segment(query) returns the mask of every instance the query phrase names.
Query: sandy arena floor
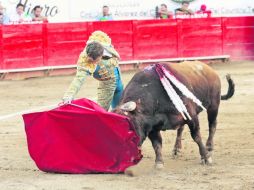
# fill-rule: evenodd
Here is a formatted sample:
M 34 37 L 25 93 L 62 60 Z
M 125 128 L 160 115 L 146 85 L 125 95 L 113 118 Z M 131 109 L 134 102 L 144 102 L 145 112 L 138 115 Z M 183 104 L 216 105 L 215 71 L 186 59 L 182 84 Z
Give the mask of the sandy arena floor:
M 218 127 L 215 136 L 215 149 L 213 157 L 214 164 L 211 166 L 204 166 L 200 165 L 200 157 L 198 151 L 198 147 L 191 138 L 187 126 L 183 135 L 183 147 L 182 156 L 176 160 L 172 159 L 171 155 L 176 135 L 176 131 L 171 131 L 163 132 L 163 152 L 165 164 L 164 170 L 160 171 L 154 170 L 154 153 L 151 145 L 148 139 L 143 146 L 143 160 L 133 169 L 135 173 L 135 177 L 130 177 L 123 174 L 117 175 L 65 175 L 44 173 L 38 170 L 34 163 L 29 156 L 27 148 L 23 122 L 21 117 L 17 117 L 4 121 L 0 121 L 0 190 L 35 190 L 52 189 L 56 190 L 71 189 L 93 190 L 97 189 L 110 190 L 161 189 L 229 189 L 241 189 L 245 190 L 250 189 L 254 189 L 254 115 L 254 62 L 239 62 L 241 63 L 221 64 L 213 65 L 221 77 L 223 86 L 222 90 L 223 94 L 226 92 L 227 85 L 225 77 L 226 73 L 230 73 L 236 85 L 236 92 L 233 98 L 227 101 L 222 101 L 218 121 Z M 19 81 L 0 81 L 0 87 L 1 103 L 0 116 L 19 111 L 53 104 L 59 102 L 64 92 L 74 76 L 58 77 L 38 78 Z M 97 82 L 90 78 L 79 93 L 79 97 L 84 96 L 92 99 L 96 94 L 96 88 Z M 204 141 L 206 140 L 208 131 L 206 113 L 200 115 L 202 133 Z M 125 84 L 130 80 L 134 72 L 122 74 Z

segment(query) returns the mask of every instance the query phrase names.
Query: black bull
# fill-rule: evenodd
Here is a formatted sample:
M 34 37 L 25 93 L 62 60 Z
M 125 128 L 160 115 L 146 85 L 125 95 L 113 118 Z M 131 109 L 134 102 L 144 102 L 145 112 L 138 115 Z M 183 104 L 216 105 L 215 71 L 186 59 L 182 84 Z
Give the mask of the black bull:
M 204 145 L 201 138 L 198 114 L 203 110 L 191 100 L 184 96 L 174 87 L 183 101 L 192 119 L 190 120 L 184 120 L 181 114 L 176 109 L 162 85 L 154 67 L 136 73 L 125 89 L 119 105 L 113 112 L 128 116 L 133 124 L 141 140 L 140 144 L 142 144 L 146 137 L 148 136 L 152 143 L 156 156 L 155 162 L 157 167 L 163 167 L 163 161 L 161 152 L 162 146 L 162 138 L 160 132 L 162 130 L 173 129 L 177 129 L 177 136 L 173 154 L 177 155 L 181 148 L 181 137 L 184 125 L 188 124 L 192 138 L 198 145 L 202 163 L 210 164 L 212 161 L 211 154 L 213 150 L 213 139 L 216 129 L 217 117 L 220 100 L 226 100 L 233 96 L 234 92 L 234 83 L 228 74 L 227 79 L 229 87 L 226 95 L 221 96 L 221 83 L 219 78 L 215 71 L 207 65 L 201 62 L 195 61 L 194 62 L 187 61 L 175 64 L 164 64 L 164 66 L 196 96 L 203 104 L 207 111 L 209 130 L 209 136 L 206 143 L 206 148 Z

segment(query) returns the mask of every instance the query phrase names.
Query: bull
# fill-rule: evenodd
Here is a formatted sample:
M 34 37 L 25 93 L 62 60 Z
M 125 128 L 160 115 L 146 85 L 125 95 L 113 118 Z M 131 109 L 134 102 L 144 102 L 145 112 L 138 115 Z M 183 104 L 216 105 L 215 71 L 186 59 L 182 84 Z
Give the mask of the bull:
M 221 96 L 221 83 L 219 77 L 211 67 L 199 61 L 186 61 L 180 63 L 162 64 L 169 71 L 196 96 L 201 101 L 207 112 L 209 131 L 209 135 L 205 146 L 203 143 L 201 136 L 198 115 L 203 109 L 179 92 L 178 93 L 192 118 L 185 120 L 175 107 L 161 83 L 158 75 L 154 66 L 150 66 L 149 69 L 145 69 L 135 74 L 126 87 L 124 91 L 119 105 L 113 112 L 127 116 L 133 124 L 137 133 L 140 138 L 140 144 L 141 146 L 147 136 L 150 140 L 156 155 L 155 164 L 155 168 L 163 168 L 164 163 L 162 156 L 162 139 L 160 131 L 169 130 L 177 130 L 177 136 L 172 154 L 177 155 L 180 151 L 182 147 L 181 142 L 182 134 L 185 123 L 189 127 L 191 136 L 198 146 L 202 164 L 212 164 L 212 152 L 214 148 L 214 144 L 213 140 L 216 129 L 218 111 L 220 103 L 220 100 L 227 100 L 233 96 L 235 89 L 234 83 L 229 74 L 227 75 L 228 89 L 227 94 Z

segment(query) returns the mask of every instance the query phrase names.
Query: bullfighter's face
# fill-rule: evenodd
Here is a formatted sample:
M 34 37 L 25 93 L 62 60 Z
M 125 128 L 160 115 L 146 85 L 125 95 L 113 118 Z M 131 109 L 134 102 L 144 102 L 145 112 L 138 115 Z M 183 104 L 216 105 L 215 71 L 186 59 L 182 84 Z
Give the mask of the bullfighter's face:
M 140 139 L 140 146 L 141 146 L 148 135 L 152 128 L 151 124 L 148 122 L 145 116 L 142 112 L 138 107 L 138 105 L 134 102 L 131 101 L 117 107 L 113 112 L 114 112 L 121 115 L 127 116 L 133 124 L 137 134 L 139 135 Z
M 86 49 L 87 59 L 88 63 L 96 64 L 101 61 L 103 55 L 104 49 L 104 47 L 99 43 L 94 41 L 92 42 L 87 44 Z
M 103 56 L 100 56 L 94 60 L 92 57 L 88 57 L 87 59 L 88 63 L 95 64 L 97 64 L 101 61 L 102 57 Z

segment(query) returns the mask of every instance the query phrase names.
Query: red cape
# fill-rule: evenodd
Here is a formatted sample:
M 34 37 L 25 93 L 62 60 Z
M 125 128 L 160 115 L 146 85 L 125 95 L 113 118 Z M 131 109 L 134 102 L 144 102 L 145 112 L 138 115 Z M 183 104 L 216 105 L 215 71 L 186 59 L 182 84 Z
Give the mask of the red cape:
M 112 113 L 106 111 L 95 103 L 86 99 L 78 99 L 71 103 L 88 108 L 86 109 L 70 105 L 65 105 L 49 111 L 33 113 L 23 115 L 27 140 L 28 148 L 30 155 L 40 170 L 48 172 L 84 174 L 85 173 L 117 173 L 122 172 L 128 167 L 136 164 L 141 160 L 142 156 L 139 147 L 138 149 L 139 138 L 136 133 L 128 118 L 123 116 Z

